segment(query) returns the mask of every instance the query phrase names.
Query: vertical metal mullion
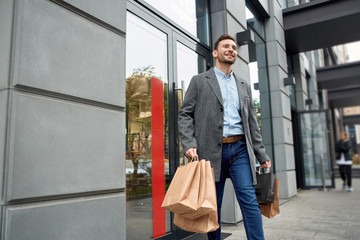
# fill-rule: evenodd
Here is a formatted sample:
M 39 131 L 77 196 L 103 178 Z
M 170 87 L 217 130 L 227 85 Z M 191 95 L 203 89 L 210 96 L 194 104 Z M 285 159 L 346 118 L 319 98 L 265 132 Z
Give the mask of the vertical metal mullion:
M 168 68 L 169 77 L 168 92 L 168 112 L 169 134 L 169 176 L 171 181 L 176 171 L 177 167 L 177 159 L 178 151 L 176 148 L 176 118 L 177 115 L 175 107 L 175 87 L 176 81 L 175 83 L 176 75 L 176 55 L 175 48 L 176 44 L 174 42 L 174 34 L 171 30 L 168 36 Z M 173 223 L 173 217 L 174 217 L 173 213 L 170 213 L 170 222 L 171 226 L 170 228 L 172 233 L 177 228 Z

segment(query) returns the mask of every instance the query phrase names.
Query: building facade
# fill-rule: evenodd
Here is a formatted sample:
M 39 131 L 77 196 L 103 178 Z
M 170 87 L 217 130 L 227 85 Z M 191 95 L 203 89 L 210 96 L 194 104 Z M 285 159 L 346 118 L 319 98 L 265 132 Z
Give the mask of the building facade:
M 302 134 L 324 130 L 310 127 L 313 115 L 306 115 L 309 111 L 320 110 L 324 103 L 317 88 L 316 68 L 323 59 L 321 50 L 292 55 L 287 54 L 282 9 L 299 4 L 299 1 L 273 0 L 183 0 L 179 1 L 131 0 L 78 1 L 68 0 L 7 0 L 0 3 L 0 146 L 1 238 L 5 240 L 40 239 L 145 239 L 170 237 L 179 239 L 189 234 L 172 225 L 172 215 L 160 207 L 167 187 L 178 166 L 185 162 L 177 132 L 177 112 L 192 76 L 210 69 L 214 64 L 211 53 L 214 41 L 224 32 L 236 37 L 238 44 L 238 56 L 232 70 L 252 84 L 252 92 L 266 151 L 273 161 L 273 169 L 280 181 L 280 198 L 287 199 L 296 195 L 298 187 L 319 186 L 315 160 L 309 156 L 313 153 L 305 140 L 308 136 Z M 228 189 L 229 206 L 235 206 Z M 239 41 L 250 32 L 254 37 Z M 242 217 L 236 216 L 230 222 L 237 222 Z M 329 157 L 323 157 L 328 168 Z M 224 220 L 229 215 L 225 207 Z

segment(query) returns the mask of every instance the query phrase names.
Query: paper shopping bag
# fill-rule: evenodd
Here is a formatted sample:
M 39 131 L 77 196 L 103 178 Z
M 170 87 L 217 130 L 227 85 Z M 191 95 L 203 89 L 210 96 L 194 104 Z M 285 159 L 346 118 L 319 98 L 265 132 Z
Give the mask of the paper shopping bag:
M 213 169 L 211 167 L 210 161 L 203 160 L 199 161 L 200 175 L 200 180 L 199 195 L 197 209 L 196 211 L 187 213 L 181 215 L 187 218 L 192 219 L 198 218 L 204 215 L 208 214 L 212 212 L 217 212 L 217 206 L 216 191 L 214 175 Z
M 161 207 L 175 213 L 182 214 L 196 211 L 198 206 L 198 199 L 200 183 L 200 171 L 199 162 L 200 161 L 196 160 L 182 166 L 179 166 L 174 176 L 166 193 Z
M 268 172 L 270 173 L 257 173 L 256 176 L 257 180 L 257 184 L 255 186 L 255 190 L 258 204 L 264 204 L 271 203 L 274 201 L 275 191 L 275 185 L 276 177 L 274 173 Z
M 273 203 L 269 203 L 265 205 L 260 205 L 261 214 L 268 218 L 271 218 L 275 216 L 280 213 L 279 204 L 279 179 L 276 179 L 275 190 L 274 202 Z
M 174 216 L 174 224 L 179 227 L 187 231 L 189 231 L 199 233 L 205 233 L 209 232 L 214 231 L 219 228 L 217 213 L 218 212 L 211 212 L 211 213 L 200 217 L 195 219 L 190 219 L 183 216 L 175 213 Z

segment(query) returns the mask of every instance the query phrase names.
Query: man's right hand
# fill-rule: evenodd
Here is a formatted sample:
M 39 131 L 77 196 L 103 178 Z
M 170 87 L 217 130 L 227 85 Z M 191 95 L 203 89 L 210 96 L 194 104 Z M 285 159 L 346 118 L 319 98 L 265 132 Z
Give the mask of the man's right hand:
M 189 159 L 193 159 L 193 158 L 198 156 L 197 153 L 197 148 L 191 148 L 187 150 L 185 154 L 187 158 L 188 157 Z

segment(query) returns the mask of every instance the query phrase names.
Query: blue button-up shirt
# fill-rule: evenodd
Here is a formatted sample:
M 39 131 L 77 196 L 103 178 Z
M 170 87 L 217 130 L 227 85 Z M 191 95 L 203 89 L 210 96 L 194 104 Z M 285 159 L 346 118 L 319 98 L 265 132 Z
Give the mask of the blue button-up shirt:
M 214 69 L 218 82 L 220 86 L 222 96 L 224 111 L 223 137 L 225 137 L 244 134 L 243 129 L 242 122 L 240 114 L 240 105 L 237 87 L 234 75 L 232 71 L 228 76 L 215 67 Z

